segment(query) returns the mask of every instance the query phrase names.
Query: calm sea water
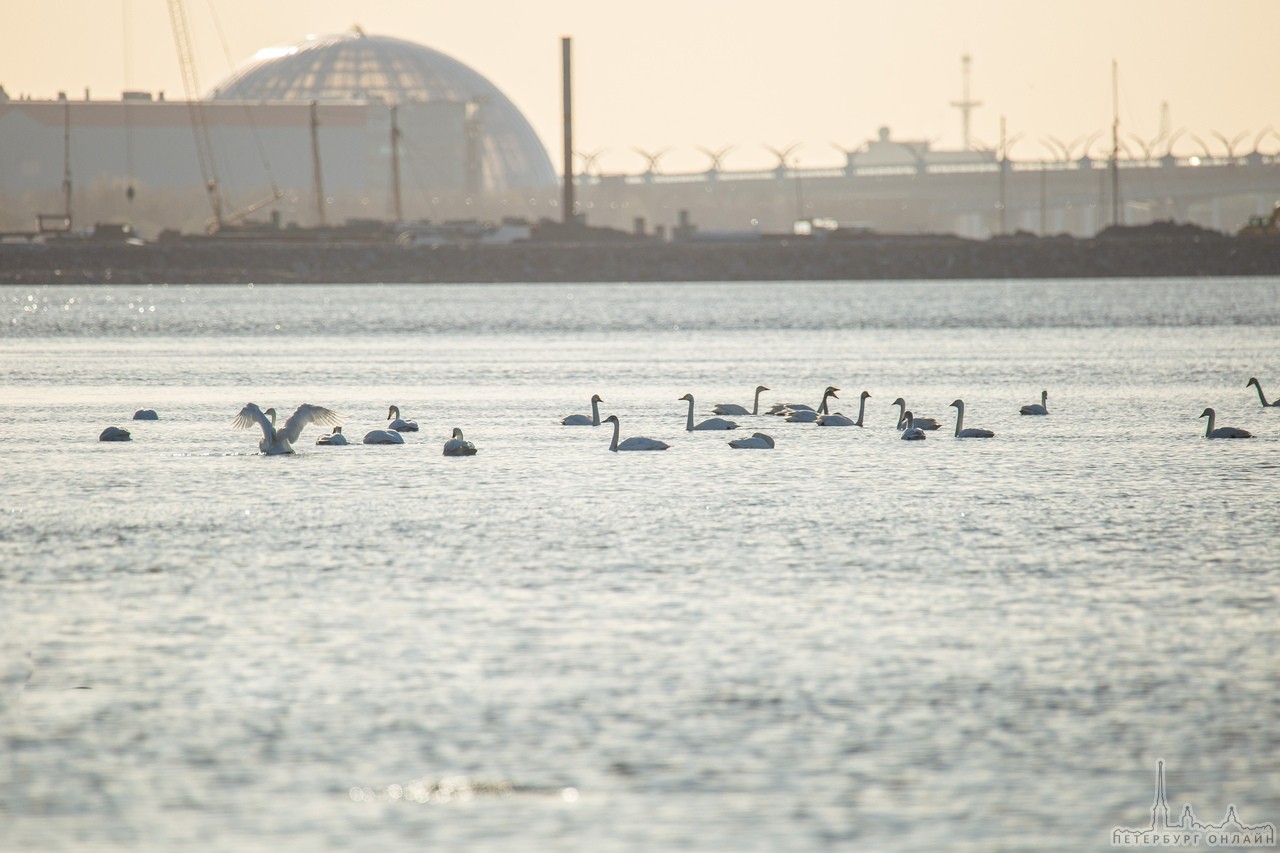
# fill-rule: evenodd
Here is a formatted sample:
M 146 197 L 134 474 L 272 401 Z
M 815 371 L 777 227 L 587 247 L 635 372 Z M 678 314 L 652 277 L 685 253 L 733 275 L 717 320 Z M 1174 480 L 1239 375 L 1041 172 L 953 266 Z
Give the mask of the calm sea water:
M 0 850 L 553 850 L 1104 849 L 1114 828 L 1149 826 L 1157 761 L 1163 759 L 1171 814 L 1191 803 L 1199 820 L 1218 823 L 1232 803 L 1246 823 L 1280 822 L 1280 409 L 1262 410 L 1247 378 L 1280 395 L 1280 279 L 1223 280 L 669 285 L 6 288 L 0 300 Z M 827 383 L 843 389 L 835 410 L 855 415 L 860 390 L 872 392 L 864 430 L 738 418 L 777 439 L 775 451 L 730 451 L 725 433 L 685 433 L 683 393 L 694 393 L 700 418 L 717 402 L 746 402 L 762 382 L 765 402 L 816 402 Z M 389 404 L 422 426 L 400 447 L 317 448 L 311 426 L 293 457 L 257 456 L 258 434 L 229 427 L 248 400 L 288 413 L 305 401 L 341 411 L 352 438 L 384 425 Z M 668 440 L 665 454 L 608 453 L 609 429 L 559 426 L 598 392 L 624 432 Z M 923 443 L 899 441 L 892 399 L 945 423 Z M 1258 436 L 1250 441 L 1205 441 L 1203 407 Z M 955 397 L 967 402 L 966 424 L 995 430 L 992 441 L 955 440 L 949 433 Z M 443 458 L 440 447 L 456 425 L 480 448 L 473 459 Z M 98 443 L 107 425 L 132 429 L 130 444 Z M 1018 416 L 1047 388 L 1050 417 Z M 130 422 L 138 407 L 156 408 L 159 422 Z

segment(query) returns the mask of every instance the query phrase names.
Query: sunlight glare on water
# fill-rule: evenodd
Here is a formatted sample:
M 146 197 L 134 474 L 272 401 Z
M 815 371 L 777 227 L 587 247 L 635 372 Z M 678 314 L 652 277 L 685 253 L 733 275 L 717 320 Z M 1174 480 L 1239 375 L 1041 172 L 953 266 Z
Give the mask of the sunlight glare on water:
M 1280 637 L 1276 617 L 1280 409 L 1263 410 L 1248 378 L 1280 394 L 1280 279 L 1229 280 L 645 285 L 10 287 L 0 294 L 0 459 L 0 848 L 9 849 L 541 849 L 1098 849 L 1114 827 L 1148 824 L 1156 760 L 1165 760 L 1171 799 L 1217 821 L 1231 802 L 1252 823 L 1280 819 Z M 761 403 L 816 402 L 828 383 L 841 389 L 832 409 L 856 417 L 860 391 L 871 391 L 864 427 L 828 428 L 748 415 L 736 432 L 684 432 L 687 392 L 701 421 L 717 402 L 749 403 L 756 384 L 770 386 Z M 232 430 L 230 421 L 248 400 L 288 415 L 303 401 L 340 411 L 351 447 L 316 447 L 320 427 L 305 429 L 294 457 L 259 456 L 260 432 Z M 565 414 L 588 413 L 593 392 L 627 435 L 667 440 L 666 453 L 608 453 L 610 427 L 561 427 Z M 422 427 L 398 447 L 360 445 L 393 404 Z M 901 442 L 894 427 L 896 397 L 943 426 L 922 442 Z M 1256 439 L 1205 441 L 1204 407 Z M 994 430 L 994 440 L 955 440 L 953 399 L 966 401 L 966 425 Z M 480 450 L 473 458 L 444 458 L 440 448 L 456 425 Z M 726 441 L 759 430 L 776 438 L 776 450 L 729 450 Z M 130 443 L 97 442 L 110 424 L 132 430 Z M 1017 414 L 1049 390 L 1049 417 Z M 129 420 L 143 406 L 160 412 L 156 422 Z

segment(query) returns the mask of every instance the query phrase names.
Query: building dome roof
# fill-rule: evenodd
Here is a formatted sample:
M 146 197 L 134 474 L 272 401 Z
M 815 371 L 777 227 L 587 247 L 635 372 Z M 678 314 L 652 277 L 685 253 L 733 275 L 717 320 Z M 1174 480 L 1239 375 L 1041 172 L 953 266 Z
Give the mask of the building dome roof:
M 330 102 L 379 101 L 391 104 L 446 102 L 474 104 L 478 112 L 481 155 L 488 188 L 554 186 L 558 179 L 543 144 L 518 108 L 489 80 L 461 62 L 425 46 L 392 37 L 368 35 L 357 28 L 348 34 L 308 37 L 292 45 L 264 49 L 215 88 L 208 99 L 257 102 L 278 101 Z

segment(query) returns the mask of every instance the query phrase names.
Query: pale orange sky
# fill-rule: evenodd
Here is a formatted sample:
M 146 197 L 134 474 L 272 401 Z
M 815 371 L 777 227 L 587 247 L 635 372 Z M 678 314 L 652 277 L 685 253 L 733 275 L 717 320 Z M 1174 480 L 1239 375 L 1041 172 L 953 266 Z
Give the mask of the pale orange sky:
M 559 38 L 573 36 L 575 72 L 575 149 L 605 150 L 598 162 L 605 171 L 641 171 L 645 161 L 633 149 L 672 149 L 661 162 L 665 172 L 701 169 L 710 161 L 696 149 L 737 146 L 725 159 L 725 168 L 766 167 L 776 162 L 766 148 L 801 143 L 794 156 L 807 168 L 844 162 L 832 143 L 853 148 L 888 124 L 897 138 L 933 140 L 936 148 L 961 145 L 961 116 L 949 103 L 962 97 L 960 56 L 972 54 L 973 137 L 989 146 L 999 142 L 1000 116 L 1005 116 L 1015 159 L 1046 157 L 1046 136 L 1069 142 L 1111 126 L 1113 58 L 1119 64 L 1121 128 L 1149 141 L 1160 132 L 1161 104 L 1168 102 L 1173 130 L 1187 129 L 1178 150 L 1196 151 L 1192 133 L 1220 151 L 1219 133 L 1251 151 L 1256 136 L 1270 125 L 1280 132 L 1280 95 L 1276 93 L 1280 0 L 1067 0 L 802 0 L 790 3 L 759 0 L 494 0 L 466 3 L 411 0 L 216 0 L 216 23 L 210 0 L 186 0 L 202 89 L 207 91 L 260 48 L 360 26 L 367 32 L 417 41 L 468 64 L 500 87 L 529 118 L 558 167 L 561 142 Z M 72 97 L 118 98 L 123 88 L 164 90 L 170 99 L 184 96 L 165 0 L 7 0 L 0 35 L 0 82 L 11 96 L 53 97 L 62 89 Z M 1269 152 L 1280 148 L 1280 137 L 1266 132 L 1260 147 Z

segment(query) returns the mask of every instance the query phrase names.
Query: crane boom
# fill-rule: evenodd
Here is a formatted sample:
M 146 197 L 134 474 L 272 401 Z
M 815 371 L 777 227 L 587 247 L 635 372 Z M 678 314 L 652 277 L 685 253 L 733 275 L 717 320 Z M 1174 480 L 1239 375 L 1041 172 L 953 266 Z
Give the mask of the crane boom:
M 214 158 L 195 65 L 187 15 L 183 0 L 168 0 L 168 8 L 190 116 L 199 166 L 214 217 L 208 223 L 208 231 L 213 234 L 223 226 L 222 202 Z

